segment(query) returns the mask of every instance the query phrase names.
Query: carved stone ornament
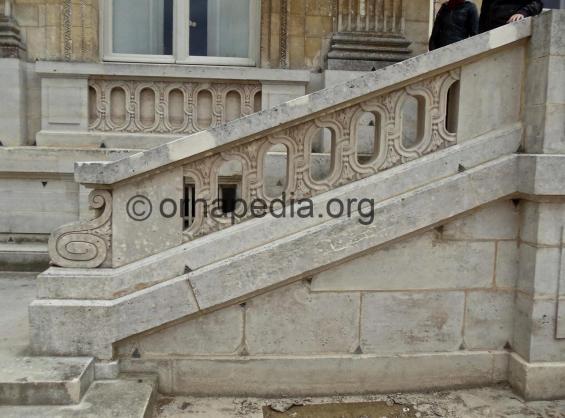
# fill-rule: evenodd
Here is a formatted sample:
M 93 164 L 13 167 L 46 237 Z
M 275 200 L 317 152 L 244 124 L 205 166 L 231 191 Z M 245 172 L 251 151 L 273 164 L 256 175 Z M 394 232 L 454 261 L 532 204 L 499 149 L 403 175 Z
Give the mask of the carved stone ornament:
M 94 268 L 99 267 L 109 258 L 111 250 L 111 231 L 112 197 L 110 192 L 106 190 L 93 190 L 89 196 L 89 206 L 97 212 L 97 216 L 93 219 L 88 221 L 82 221 L 62 226 L 53 232 L 49 240 L 49 252 L 52 264 L 59 267 L 78 268 Z

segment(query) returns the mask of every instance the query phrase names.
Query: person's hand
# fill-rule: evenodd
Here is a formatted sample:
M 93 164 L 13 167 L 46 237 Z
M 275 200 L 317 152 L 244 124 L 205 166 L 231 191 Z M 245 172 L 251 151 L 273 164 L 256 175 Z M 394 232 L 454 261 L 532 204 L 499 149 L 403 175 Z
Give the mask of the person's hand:
M 508 23 L 516 22 L 524 19 L 525 17 L 521 14 L 520 13 L 512 15 L 508 21 Z

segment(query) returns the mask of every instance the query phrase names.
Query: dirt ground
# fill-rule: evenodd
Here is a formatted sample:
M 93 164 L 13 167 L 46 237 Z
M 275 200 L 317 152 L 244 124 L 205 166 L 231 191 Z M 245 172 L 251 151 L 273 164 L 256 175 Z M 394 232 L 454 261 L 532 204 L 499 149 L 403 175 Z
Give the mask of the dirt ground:
M 203 418 L 368 418 L 427 417 L 455 417 L 459 418 L 508 417 L 565 418 L 565 401 L 523 402 L 506 384 L 493 387 L 426 393 L 379 395 L 372 395 L 359 397 L 345 396 L 338 396 L 323 398 L 287 399 L 225 398 L 172 397 L 160 396 L 158 403 L 158 418 L 182 418 L 186 417 Z

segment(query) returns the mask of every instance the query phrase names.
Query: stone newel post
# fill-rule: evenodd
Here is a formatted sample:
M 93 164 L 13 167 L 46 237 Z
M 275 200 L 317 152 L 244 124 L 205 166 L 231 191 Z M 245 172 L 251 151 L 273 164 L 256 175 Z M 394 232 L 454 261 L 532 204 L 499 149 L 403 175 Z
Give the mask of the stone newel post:
M 336 32 L 332 38 L 331 48 L 328 54 L 328 69 L 357 70 L 365 71 L 380 68 L 408 58 L 412 51 L 408 48 L 410 43 L 404 36 L 404 0 L 337 0 L 337 12 Z

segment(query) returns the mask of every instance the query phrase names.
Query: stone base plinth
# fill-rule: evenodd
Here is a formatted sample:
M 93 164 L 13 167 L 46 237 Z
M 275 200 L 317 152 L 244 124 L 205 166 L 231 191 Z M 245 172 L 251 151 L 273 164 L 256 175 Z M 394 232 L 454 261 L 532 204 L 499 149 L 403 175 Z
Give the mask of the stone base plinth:
M 395 34 L 362 33 L 358 32 L 350 32 L 348 33 L 336 33 L 332 38 L 332 42 L 330 50 L 328 54 L 328 69 L 333 70 L 346 70 L 369 71 L 379 69 L 411 57 L 412 51 L 409 47 L 411 43 L 404 36 Z
M 516 353 L 512 353 L 509 360 L 509 364 L 508 379 L 513 388 L 527 401 L 541 400 L 565 399 L 565 362 L 544 362 L 532 363 L 528 362 Z

